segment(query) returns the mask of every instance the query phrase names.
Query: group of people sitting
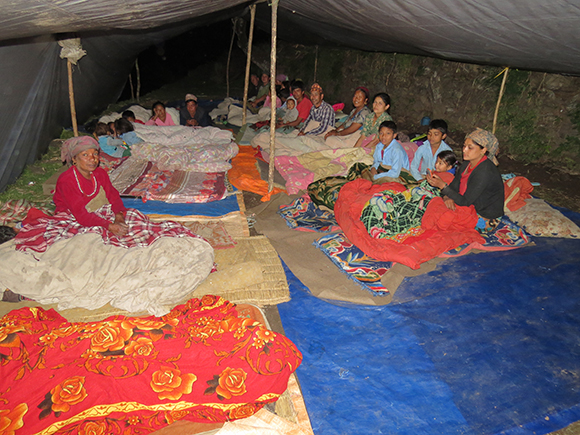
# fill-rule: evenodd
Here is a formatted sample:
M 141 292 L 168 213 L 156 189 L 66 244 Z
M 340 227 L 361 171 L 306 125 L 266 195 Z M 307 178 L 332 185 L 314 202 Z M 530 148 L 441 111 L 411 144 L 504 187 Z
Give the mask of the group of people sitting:
M 350 168 L 347 177 L 332 177 L 315 181 L 308 188 L 308 192 L 315 202 L 332 208 L 342 184 L 357 178 L 365 178 L 375 183 L 380 183 L 396 181 L 409 185 L 424 182 L 439 189 L 446 206 L 453 211 L 456 206 L 474 206 L 480 218 L 478 227 L 489 230 L 495 226 L 503 214 L 504 192 L 503 182 L 497 164 L 496 156 L 499 150 L 497 138 L 490 132 L 479 128 L 466 137 L 463 148 L 463 163 L 456 169 L 457 156 L 445 141 L 448 131 L 448 124 L 443 120 L 437 119 L 430 122 L 426 141 L 415 150 L 412 160 L 397 138 L 397 127 L 390 114 L 391 101 L 389 95 L 382 92 L 375 95 L 371 101 L 369 90 L 362 86 L 355 89 L 352 101 L 353 108 L 347 116 L 335 125 L 336 116 L 332 106 L 325 101 L 322 87 L 317 82 L 311 86 L 309 96 L 304 92 L 304 84 L 298 80 L 291 83 L 291 92 L 297 104 L 299 114 L 293 123 L 277 123 L 277 127 L 294 127 L 293 131 L 287 130 L 276 135 L 276 141 L 287 147 L 313 138 L 324 144 L 321 149 L 337 149 L 355 147 L 374 148 L 373 165 L 356 164 Z M 263 133 L 252 139 L 252 145 L 268 150 L 269 146 L 269 134 Z M 367 107 L 372 100 L 372 111 Z

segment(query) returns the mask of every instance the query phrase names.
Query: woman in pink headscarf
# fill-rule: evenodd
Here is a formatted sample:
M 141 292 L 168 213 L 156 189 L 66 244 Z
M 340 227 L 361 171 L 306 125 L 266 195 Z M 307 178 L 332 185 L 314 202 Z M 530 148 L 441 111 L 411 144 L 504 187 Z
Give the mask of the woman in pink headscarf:
M 55 213 L 64 212 L 72 213 L 79 224 L 88 227 L 99 226 L 105 228 L 116 236 L 123 236 L 127 234 L 127 228 L 124 215 L 126 211 L 118 191 L 113 187 L 106 171 L 99 167 L 99 145 L 91 136 L 83 136 L 67 140 L 61 149 L 61 156 L 63 161 L 73 165 L 59 177 L 57 182 L 53 200 L 56 206 Z M 114 221 L 105 220 L 94 212 L 105 204 L 111 204 L 111 208 L 114 215 Z

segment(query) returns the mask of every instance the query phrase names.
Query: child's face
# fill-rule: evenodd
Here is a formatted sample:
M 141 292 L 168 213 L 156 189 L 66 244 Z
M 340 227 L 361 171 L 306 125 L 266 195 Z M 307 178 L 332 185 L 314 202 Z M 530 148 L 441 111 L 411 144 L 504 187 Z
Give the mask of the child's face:
M 428 133 L 427 138 L 431 146 L 439 146 L 444 139 L 447 136 L 437 129 L 430 129 Z
M 295 101 L 293 99 L 289 99 L 288 101 L 287 99 L 286 105 L 287 103 L 287 107 L 290 111 L 291 110 L 295 108 Z
M 450 170 L 452 166 L 440 158 L 438 157 L 435 164 L 435 170 L 438 172 L 445 172 Z
M 389 128 L 385 127 L 382 127 L 379 132 L 379 136 L 380 142 L 384 145 L 389 145 L 392 141 L 394 138 L 396 134 L 396 132 L 395 132 Z

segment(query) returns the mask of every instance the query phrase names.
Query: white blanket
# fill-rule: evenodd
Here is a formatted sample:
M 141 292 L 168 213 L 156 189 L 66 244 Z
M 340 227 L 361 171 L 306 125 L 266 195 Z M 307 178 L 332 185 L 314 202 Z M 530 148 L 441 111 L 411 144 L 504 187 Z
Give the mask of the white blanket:
M 83 234 L 56 243 L 44 253 L 32 255 L 16 251 L 12 240 L 0 246 L 0 286 L 44 304 L 58 303 L 58 309 L 79 308 L 96 309 L 108 303 L 114 307 L 133 312 L 146 312 L 158 316 L 166 314 L 174 306 L 179 303 L 207 277 L 213 268 L 214 256 L 213 248 L 205 240 L 186 237 L 178 238 L 162 237 L 148 247 L 127 249 L 103 244 L 100 236 L 96 234 Z
M 196 128 L 180 126 L 170 126 L 166 127 L 135 125 L 135 132 L 144 142 L 133 145 L 131 149 L 133 158 L 155 162 L 160 170 L 179 170 L 199 172 L 225 172 L 231 168 L 229 160 L 237 155 L 238 148 L 233 139 L 232 132 L 213 127 Z

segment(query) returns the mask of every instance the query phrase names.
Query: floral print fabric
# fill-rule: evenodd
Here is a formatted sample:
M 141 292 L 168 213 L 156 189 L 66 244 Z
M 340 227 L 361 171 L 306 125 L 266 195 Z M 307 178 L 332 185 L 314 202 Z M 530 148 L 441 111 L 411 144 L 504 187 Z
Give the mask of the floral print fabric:
M 235 305 L 217 296 L 204 296 L 177 307 L 165 316 L 138 318 L 114 316 L 100 322 L 84 323 L 70 323 L 53 310 L 46 311 L 39 308 L 24 308 L 13 311 L 0 320 L 0 364 L 2 371 L 0 394 L 0 427 L 4 433 L 85 434 L 142 434 L 151 432 L 182 419 L 201 422 L 222 422 L 250 416 L 269 402 L 275 401 L 286 389 L 289 376 L 300 364 L 302 355 L 288 339 L 269 330 L 253 319 L 238 318 Z

